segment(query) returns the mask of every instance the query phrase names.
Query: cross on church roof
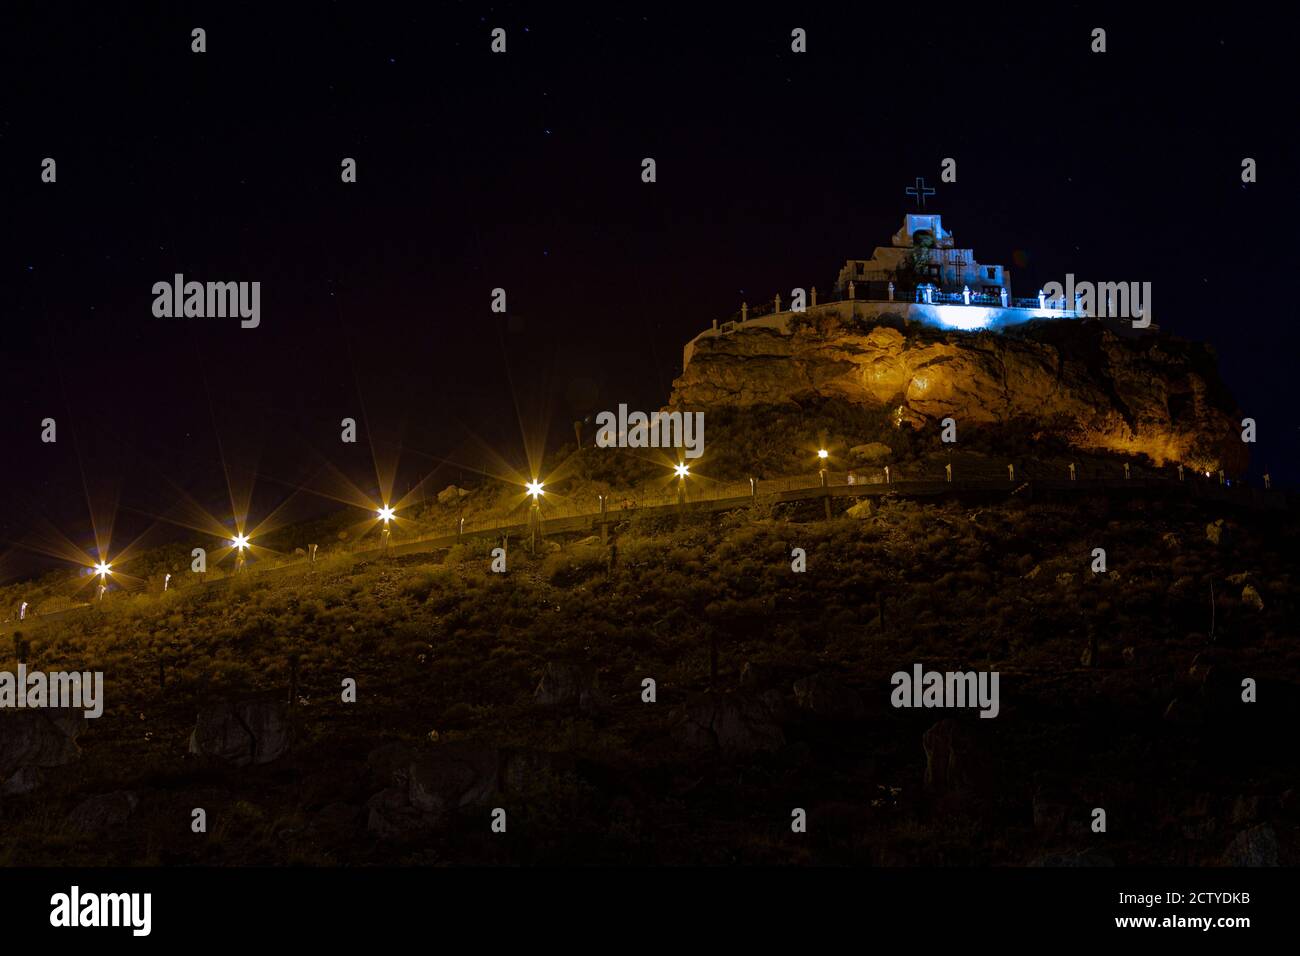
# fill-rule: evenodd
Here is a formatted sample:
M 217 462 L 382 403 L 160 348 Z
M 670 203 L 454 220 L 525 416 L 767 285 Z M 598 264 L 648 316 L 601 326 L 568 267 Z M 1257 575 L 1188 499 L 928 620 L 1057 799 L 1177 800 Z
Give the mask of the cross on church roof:
M 916 178 L 916 186 L 905 189 L 905 193 L 916 198 L 918 204 L 918 208 L 923 209 L 926 197 L 935 194 L 936 190 L 925 185 L 924 178 Z

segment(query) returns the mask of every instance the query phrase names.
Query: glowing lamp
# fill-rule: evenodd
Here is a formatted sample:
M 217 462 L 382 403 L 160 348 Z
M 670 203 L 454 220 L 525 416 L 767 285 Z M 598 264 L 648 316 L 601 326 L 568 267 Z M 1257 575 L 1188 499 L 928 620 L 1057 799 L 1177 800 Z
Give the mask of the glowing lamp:
M 95 570 L 101 577 L 107 575 L 111 569 L 111 565 L 106 562 L 100 562 L 95 565 Z
M 543 494 L 543 482 L 535 479 L 526 483 L 526 492 L 535 500 Z
M 674 466 L 675 473 L 678 477 L 683 479 L 689 475 L 689 466 L 683 462 Z
M 385 505 L 378 509 L 377 514 L 379 518 L 383 520 L 386 524 L 394 517 L 395 511 L 392 507 Z
M 817 453 L 819 459 L 826 460 L 829 456 L 829 452 L 825 449 L 819 449 Z
M 232 540 L 232 544 L 237 550 L 242 550 L 248 547 L 248 540 L 247 536 L 238 533 Z

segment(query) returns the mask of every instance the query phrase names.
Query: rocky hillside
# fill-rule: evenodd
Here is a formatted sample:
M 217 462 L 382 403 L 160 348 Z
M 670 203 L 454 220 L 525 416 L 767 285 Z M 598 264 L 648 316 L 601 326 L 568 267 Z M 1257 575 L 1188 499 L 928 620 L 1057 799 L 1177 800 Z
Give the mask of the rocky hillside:
M 869 407 L 888 407 L 915 429 L 927 428 L 951 415 L 960 426 L 1028 419 L 1041 424 L 1081 449 L 1147 456 L 1158 465 L 1180 463 L 1199 470 L 1244 470 L 1248 457 L 1240 436 L 1240 414 L 1218 375 L 1213 352 L 1206 346 L 1163 336 L 1121 337 L 1097 322 L 1040 321 L 997 333 L 942 331 L 897 319 L 880 322 L 846 322 L 830 317 L 811 317 L 794 323 L 789 335 L 760 327 L 698 340 L 690 364 L 674 384 L 672 406 L 688 408 L 796 404 L 811 398 L 840 398 Z

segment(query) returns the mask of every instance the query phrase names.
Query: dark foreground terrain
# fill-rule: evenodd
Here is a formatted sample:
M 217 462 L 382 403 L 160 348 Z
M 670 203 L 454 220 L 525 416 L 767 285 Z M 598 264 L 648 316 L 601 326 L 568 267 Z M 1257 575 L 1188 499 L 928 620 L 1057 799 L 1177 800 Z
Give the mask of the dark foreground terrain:
M 39 625 L 14 644 L 31 668 L 104 670 L 107 707 L 99 720 L 54 720 L 34 711 L 0 713 L 0 864 L 240 864 L 799 863 L 893 865 L 1294 864 L 1300 829 L 1294 733 L 1300 706 L 1300 649 L 1295 634 L 1297 526 L 1291 513 L 1230 510 L 1168 494 L 1100 493 L 1083 499 L 884 501 L 825 518 L 820 501 L 678 519 L 634 517 L 617 527 L 615 551 L 597 539 L 544 540 L 537 556 L 512 541 L 507 574 L 489 572 L 489 539 L 439 553 L 355 564 L 327 559 L 312 573 L 257 574 L 155 594 L 115 594 L 98 609 Z M 892 708 L 890 676 L 918 664 L 937 670 L 999 671 L 1000 714 Z M 1257 703 L 1241 702 L 1243 677 L 1257 681 Z M 792 548 L 807 552 L 807 572 L 791 571 Z M 807 833 L 790 831 L 795 808 L 807 811 Z M 1093 573 L 1093 548 L 1105 548 L 1107 571 Z M 505 810 L 506 833 L 492 832 L 493 808 Z M 206 811 L 206 833 L 193 832 L 194 809 Z M 1106 832 L 1093 832 L 1094 809 L 1105 809 Z M 356 702 L 343 702 L 345 679 L 356 680 Z

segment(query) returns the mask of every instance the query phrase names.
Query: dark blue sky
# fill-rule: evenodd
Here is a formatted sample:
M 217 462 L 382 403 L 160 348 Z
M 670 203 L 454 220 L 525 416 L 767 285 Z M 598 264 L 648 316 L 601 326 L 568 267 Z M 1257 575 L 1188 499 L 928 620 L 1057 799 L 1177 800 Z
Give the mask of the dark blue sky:
M 941 159 L 957 158 L 959 176 L 928 204 L 983 261 L 1013 263 L 1018 295 L 1071 271 L 1082 279 L 1153 281 L 1155 319 L 1167 331 L 1215 344 L 1228 386 L 1261 427 L 1258 461 L 1294 484 L 1300 434 L 1288 407 L 1297 342 L 1291 286 L 1295 253 L 1288 26 L 1260 13 L 1171 18 L 1129 7 L 894 7 L 777 5 L 731 13 L 617 13 L 604 6 L 563 14 L 449 3 L 383 13 L 363 4 L 314 4 L 293 15 L 256 5 L 200 4 L 186 11 L 138 4 L 130 14 L 42 5 L 0 12 L 4 110 L 0 118 L 0 274 L 6 310 L 0 372 L 4 539 L 21 539 L 35 511 L 74 535 L 86 525 L 86 499 L 120 495 L 124 525 L 181 486 L 210 501 L 224 489 L 220 460 L 257 467 L 264 510 L 327 457 L 364 484 L 371 448 L 338 443 L 338 420 L 363 416 L 381 445 L 404 446 L 407 477 L 449 456 L 473 465 L 472 435 L 524 462 L 519 422 L 550 422 L 553 441 L 568 436 L 571 417 L 619 404 L 656 408 L 680 371 L 682 344 L 713 319 L 797 285 L 829 288 L 841 263 L 886 243 L 910 204 L 902 191 L 919 175 L 938 185 Z M 241 331 L 236 320 L 154 319 L 151 286 L 180 272 L 191 278 L 262 282 L 262 327 Z M 39 445 L 39 421 L 49 415 L 61 423 L 57 447 Z M 489 312 L 490 289 L 507 288 L 510 317 Z M 342 157 L 358 159 L 358 184 L 339 183 Z M 57 158 L 58 184 L 38 181 L 43 156 Z M 790 53 L 790 29 L 808 30 L 809 53 Z M 1092 27 L 1107 28 L 1108 53 L 1089 53 Z M 507 29 L 508 53 L 490 54 L 489 30 Z M 1244 156 L 1258 159 L 1259 183 L 1239 182 Z M 191 27 L 207 29 L 208 53 L 190 53 Z M 644 156 L 657 159 L 658 183 L 640 182 Z

